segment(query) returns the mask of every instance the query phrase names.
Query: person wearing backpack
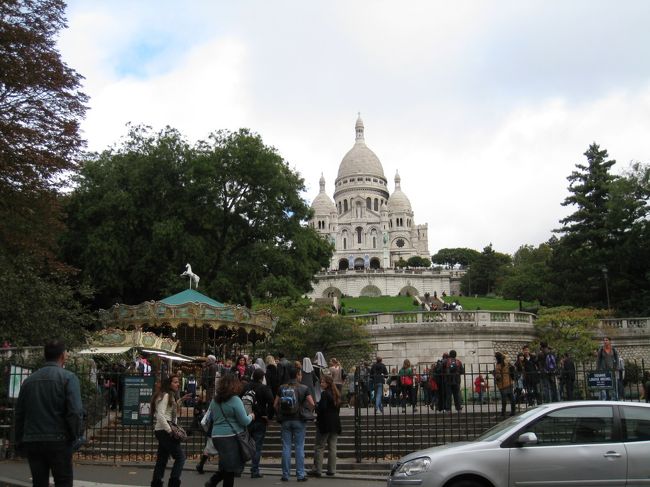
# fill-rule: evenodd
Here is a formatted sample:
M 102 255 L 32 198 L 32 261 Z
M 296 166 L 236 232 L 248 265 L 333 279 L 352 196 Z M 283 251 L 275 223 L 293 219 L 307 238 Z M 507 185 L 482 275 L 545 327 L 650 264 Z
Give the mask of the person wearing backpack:
M 273 405 L 274 401 L 271 389 L 266 385 L 262 383 L 266 373 L 260 368 L 254 370 L 252 377 L 252 381 L 245 385 L 241 396 L 245 409 L 247 413 L 254 412 L 254 420 L 249 424 L 248 429 L 251 436 L 254 440 L 256 445 L 256 451 L 251 461 L 251 478 L 262 478 L 263 476 L 259 470 L 259 465 L 268 422 L 274 415 L 274 410 Z
M 304 449 L 306 426 L 306 421 L 312 419 L 315 404 L 307 386 L 301 384 L 301 373 L 295 366 L 289 365 L 287 371 L 289 378 L 288 382 L 280 385 L 279 389 L 274 402 L 274 407 L 281 425 L 282 455 L 282 481 L 288 481 L 290 476 L 292 444 L 295 450 L 296 477 L 299 482 L 306 481 L 304 462 Z
M 414 375 L 409 358 L 405 359 L 403 365 L 398 374 L 399 376 L 400 387 L 402 398 L 402 413 L 406 413 L 406 402 L 409 401 L 414 412 L 416 408 L 414 382 Z
M 445 393 L 445 410 L 450 411 L 452 398 L 453 398 L 454 406 L 457 412 L 461 412 L 462 408 L 460 397 L 460 393 L 461 375 L 464 374 L 464 368 L 462 362 L 457 357 L 457 352 L 454 350 L 450 350 L 449 355 L 444 366 L 444 381 L 446 390 Z
M 538 354 L 538 362 L 540 369 L 540 378 L 542 393 L 542 395 L 544 402 L 558 402 L 558 397 L 556 381 L 557 367 L 557 360 L 556 356 L 546 342 L 540 342 L 540 351 Z

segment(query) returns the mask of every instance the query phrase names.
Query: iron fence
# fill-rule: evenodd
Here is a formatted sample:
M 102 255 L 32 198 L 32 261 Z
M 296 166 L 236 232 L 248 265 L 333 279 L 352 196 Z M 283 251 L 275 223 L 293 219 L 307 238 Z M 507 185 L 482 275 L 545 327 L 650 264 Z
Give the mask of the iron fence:
M 345 419 L 344 437 L 355 445 L 353 455 L 356 461 L 389 461 L 414 450 L 450 442 L 474 439 L 501 419 L 501 398 L 492 373 L 495 364 L 467 365 L 457 386 L 461 409 L 456 411 L 454 403 L 441 402 L 444 387 L 432 392 L 427 379 L 435 373 L 435 363 L 414 366 L 415 382 L 411 393 L 394 381 L 398 364 L 385 364 L 390 373 L 387 383 L 376 389 L 370 376 L 362 374 L 362 366 L 349 368 L 343 396 L 342 416 L 354 416 Z M 133 390 L 128 388 L 141 377 L 143 396 L 134 402 L 146 408 L 151 388 L 149 384 L 159 378 L 155 375 L 147 376 L 132 374 L 111 365 L 84 361 L 72 361 L 66 366 L 80 377 L 85 415 L 84 422 L 85 443 L 77 453 L 78 458 L 117 462 L 124 461 L 153 461 L 157 444 L 150 421 L 140 424 L 133 408 Z M 10 458 L 14 453 L 14 408 L 21 382 L 43 362 L 41 358 L 29 353 L 4 354 L 0 355 L 0 458 Z M 178 422 L 191 434 L 183 445 L 188 458 L 199 458 L 207 439 L 198 423 L 207 402 L 199 393 L 196 400 L 185 403 Z M 645 361 L 626 362 L 626 376 L 620 384 L 620 398 L 637 401 L 645 398 L 643 383 L 650 375 Z M 594 370 L 592 364 L 577 365 L 574 399 L 598 398 L 598 392 L 588 388 L 588 374 Z M 516 410 L 522 411 L 545 399 L 522 386 L 516 393 Z M 475 380 L 481 375 L 485 381 L 485 389 L 481 395 L 476 391 Z M 379 389 L 383 412 L 375 409 L 375 394 Z M 560 394 L 566 390 L 559 382 L 559 376 L 551 376 Z M 269 435 L 278 434 L 278 428 L 270 428 Z

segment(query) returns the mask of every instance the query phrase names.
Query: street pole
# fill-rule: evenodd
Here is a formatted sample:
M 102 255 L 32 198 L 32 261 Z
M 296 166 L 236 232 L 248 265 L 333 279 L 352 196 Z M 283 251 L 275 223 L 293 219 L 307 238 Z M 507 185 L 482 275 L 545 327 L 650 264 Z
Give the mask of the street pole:
M 607 308 L 609 312 L 611 310 L 610 305 L 610 298 L 608 284 L 608 270 L 606 266 L 603 266 L 601 270 L 602 270 L 604 276 L 606 293 Z

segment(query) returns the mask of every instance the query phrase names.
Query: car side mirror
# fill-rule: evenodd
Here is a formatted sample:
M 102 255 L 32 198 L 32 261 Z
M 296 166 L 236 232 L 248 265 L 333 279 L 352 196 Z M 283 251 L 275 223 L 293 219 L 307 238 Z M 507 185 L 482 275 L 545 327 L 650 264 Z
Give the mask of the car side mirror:
M 519 436 L 517 442 L 521 445 L 532 445 L 537 444 L 538 440 L 538 439 L 535 433 L 531 432 L 526 432 L 528 433 L 524 433 Z

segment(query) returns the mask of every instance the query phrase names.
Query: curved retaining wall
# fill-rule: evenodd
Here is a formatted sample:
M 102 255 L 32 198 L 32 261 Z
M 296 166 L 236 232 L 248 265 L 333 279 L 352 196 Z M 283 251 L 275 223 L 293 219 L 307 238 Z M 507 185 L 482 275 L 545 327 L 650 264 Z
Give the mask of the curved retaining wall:
M 386 364 L 401 364 L 406 357 L 415 365 L 435 362 L 445 352 L 455 349 L 463 363 L 477 365 L 493 362 L 494 352 L 500 350 L 514 358 L 523 345 L 535 339 L 534 314 L 521 312 L 469 311 L 438 311 L 434 312 L 417 312 L 387 313 L 357 316 L 367 327 L 377 354 L 382 356 Z M 650 359 L 650 318 L 628 318 L 602 321 L 600 336 L 610 335 L 624 359 Z

